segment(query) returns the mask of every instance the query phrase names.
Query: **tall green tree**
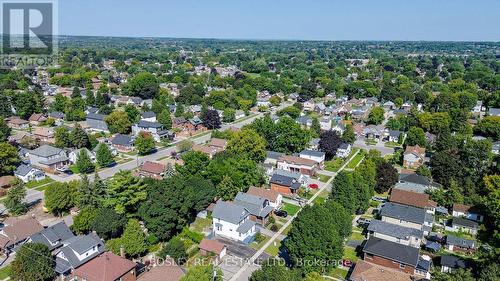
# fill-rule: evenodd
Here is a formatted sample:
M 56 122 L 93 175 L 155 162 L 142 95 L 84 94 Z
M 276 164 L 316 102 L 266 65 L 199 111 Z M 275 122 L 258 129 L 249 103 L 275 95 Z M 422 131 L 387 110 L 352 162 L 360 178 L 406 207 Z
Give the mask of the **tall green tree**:
M 199 281 L 203 280 L 212 281 L 222 281 L 223 274 L 221 270 L 218 268 L 216 268 L 211 264 L 207 265 L 196 265 L 192 267 L 188 270 L 186 274 L 181 277 L 180 281 Z M 216 274 L 213 273 L 215 272 Z
M 106 167 L 110 165 L 115 162 L 114 157 L 111 152 L 109 148 L 106 144 L 102 143 L 100 145 L 99 143 L 96 153 L 96 160 L 100 167 Z
M 295 270 L 291 270 L 285 266 L 281 260 L 275 259 L 271 259 L 264 261 L 261 268 L 253 272 L 248 281 L 278 281 L 285 280 L 294 281 L 298 281 L 302 280 L 299 272 Z
M 120 248 L 123 247 L 126 255 L 129 257 L 136 257 L 143 253 L 147 250 L 146 240 L 146 236 L 140 225 L 138 220 L 134 219 L 130 219 L 127 224 L 124 231 L 122 236 L 108 241 L 106 245 L 112 251 L 116 254 L 120 254 Z
M 0 176 L 3 175 L 11 174 L 16 168 L 20 161 L 19 155 L 17 152 L 16 148 L 9 144 L 5 142 L 0 142 Z
M 181 240 L 179 236 L 175 236 L 170 240 L 160 252 L 159 255 L 161 258 L 165 258 L 168 256 L 174 260 L 177 264 L 184 264 L 187 260 L 189 256 L 188 257 L 187 250 L 185 244 L 183 240 Z
M 368 116 L 368 121 L 367 119 L 368 124 L 372 124 L 377 125 L 381 124 L 384 120 L 384 109 L 381 107 L 373 107 Z
M 96 219 L 97 211 L 97 209 L 92 208 L 88 207 L 84 207 L 76 216 L 73 217 L 73 224 L 71 225 L 71 229 L 78 234 L 85 234 L 89 232 L 92 228 L 93 223 Z
M 105 121 L 111 133 L 113 133 L 128 134 L 131 130 L 132 123 L 129 118 L 126 112 L 122 111 L 113 111 L 111 114 L 106 117 L 105 116 Z
M 266 141 L 254 130 L 249 128 L 247 129 L 239 130 L 232 135 L 228 142 L 226 151 L 235 155 L 238 155 L 259 162 L 263 161 L 266 157 Z
M 72 147 L 72 143 L 71 136 L 69 131 L 66 127 L 62 126 L 55 128 L 54 138 L 55 136 L 55 146 L 59 148 L 67 148 Z
M 4 202 L 5 206 L 11 215 L 20 215 L 26 212 L 27 208 L 26 204 L 23 201 L 26 195 L 26 191 L 23 181 L 17 180 L 13 185 L 9 191 L 8 190 L 7 196 Z
M 357 207 L 356 192 L 353 181 L 353 177 L 352 173 L 341 171 L 335 178 L 332 184 L 332 191 L 330 195 L 330 198 L 335 201 L 340 203 L 349 213 L 354 213 Z
M 77 148 L 85 148 L 83 147 L 89 148 L 90 146 L 89 136 L 87 134 L 82 128 L 80 124 L 77 123 L 74 128 L 71 132 L 70 137 L 72 145 Z
M 92 229 L 102 238 L 106 240 L 113 238 L 119 237 L 122 233 L 125 226 L 127 222 L 127 218 L 122 214 L 118 214 L 114 209 L 106 207 L 100 207 L 95 215 L 95 219 L 92 224 Z
M 230 176 L 224 175 L 221 182 L 217 185 L 217 193 L 218 197 L 224 200 L 232 200 L 241 189 L 237 186 L 236 186 Z
M 356 138 L 356 137 L 353 126 L 352 124 L 347 124 L 346 127 L 345 131 L 342 133 L 342 137 L 341 138 L 343 142 L 352 144 L 355 142 Z
M 55 268 L 55 260 L 50 250 L 46 245 L 39 243 L 25 243 L 17 252 L 12 263 L 12 270 L 11 279 L 15 281 L 49 281 L 54 279 L 56 275 L 54 268 Z
M 155 148 L 155 144 L 154 139 L 151 134 L 147 132 L 141 131 L 138 135 L 134 143 L 134 145 L 137 150 L 139 154 L 144 155 L 149 153 Z
M 56 182 L 49 185 L 45 191 L 44 196 L 45 206 L 48 210 L 54 214 L 59 216 L 68 211 L 76 204 L 76 200 L 77 196 L 76 190 L 78 183 L 76 182 L 68 183 Z
M 375 188 L 378 193 L 382 193 L 386 192 L 390 188 L 397 183 L 399 177 L 398 174 L 397 170 L 388 162 L 384 160 L 377 163 L 376 174 L 377 172 L 377 184 Z
M 172 127 L 172 121 L 169 110 L 167 109 L 165 109 L 161 111 L 161 112 L 158 116 L 158 122 L 162 124 L 165 129 L 170 130 Z
M 422 128 L 416 127 L 412 127 L 411 126 L 407 134 L 406 141 L 406 145 L 413 146 L 418 145 L 422 147 L 426 147 L 427 145 L 427 141 L 424 130 Z
M 81 149 L 78 154 L 77 156 L 76 163 L 76 168 L 77 166 L 79 172 L 83 174 L 85 174 L 92 173 L 95 169 L 95 165 L 93 164 L 91 159 L 86 149 Z
M 0 121 L 0 142 L 6 142 L 11 133 L 11 129 L 7 124 L 3 118 L 1 118 Z
M 141 178 L 133 176 L 131 172 L 123 170 L 115 174 L 108 182 L 108 189 L 107 191 L 108 197 L 105 202 L 107 206 L 114 208 L 119 214 L 131 214 L 135 213 L 138 207 L 139 203 L 146 199 L 147 195 L 146 190 L 146 185 Z

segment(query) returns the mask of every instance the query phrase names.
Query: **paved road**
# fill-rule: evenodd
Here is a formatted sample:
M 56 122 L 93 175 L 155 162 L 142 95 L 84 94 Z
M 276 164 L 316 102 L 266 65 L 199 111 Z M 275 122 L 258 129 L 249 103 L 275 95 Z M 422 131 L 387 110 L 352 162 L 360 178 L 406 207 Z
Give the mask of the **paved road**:
M 272 236 L 270 240 L 265 243 L 244 265 L 241 269 L 232 276 L 231 281 L 247 281 L 252 272 L 259 268 L 253 265 L 264 251 L 267 248 L 277 239 L 281 236 L 284 230 L 290 225 L 300 212 L 302 208 L 289 220 Z M 329 179 L 307 202 L 307 205 L 311 205 L 321 192 L 328 187 L 337 175 L 337 173 Z M 338 172 L 342 171 L 347 165 L 359 152 L 358 150 L 349 160 L 345 162 Z
M 385 146 L 383 143 L 384 142 L 377 142 L 377 144 L 373 145 L 367 145 L 364 140 L 364 138 L 358 138 L 355 142 L 353 146 L 355 147 L 364 149 L 369 151 L 370 150 L 374 149 L 379 151 L 381 152 L 381 156 L 383 157 L 387 155 L 395 153 L 394 152 L 394 148 L 386 147 Z

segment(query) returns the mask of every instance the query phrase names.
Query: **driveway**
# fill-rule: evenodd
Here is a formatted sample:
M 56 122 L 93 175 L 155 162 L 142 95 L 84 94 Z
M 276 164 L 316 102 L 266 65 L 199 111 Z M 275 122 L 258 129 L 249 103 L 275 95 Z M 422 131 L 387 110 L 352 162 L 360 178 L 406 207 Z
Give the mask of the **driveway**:
M 387 155 L 395 153 L 394 152 L 394 148 L 386 147 L 383 142 L 378 142 L 374 145 L 369 145 L 365 143 L 364 138 L 359 138 L 355 141 L 354 146 L 354 147 L 361 148 L 366 150 L 370 150 L 374 149 L 377 150 L 381 152 L 381 156 L 383 157 Z

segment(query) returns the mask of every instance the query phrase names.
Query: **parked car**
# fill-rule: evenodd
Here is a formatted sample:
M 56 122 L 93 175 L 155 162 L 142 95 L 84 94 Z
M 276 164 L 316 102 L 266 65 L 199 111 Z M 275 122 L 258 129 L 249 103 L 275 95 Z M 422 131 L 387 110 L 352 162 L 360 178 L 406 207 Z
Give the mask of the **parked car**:
M 376 196 L 374 196 L 373 195 L 372 200 L 379 202 L 385 202 L 388 201 L 384 198 Z
M 318 184 L 311 183 L 313 184 L 309 184 L 309 188 L 314 189 L 318 189 Z
M 275 215 L 276 215 L 280 217 L 286 218 L 288 215 L 288 213 L 286 211 L 282 210 L 276 210 L 274 211 Z
M 357 224 L 360 226 L 366 226 L 370 224 L 371 222 L 371 220 L 369 219 L 361 218 L 357 220 Z

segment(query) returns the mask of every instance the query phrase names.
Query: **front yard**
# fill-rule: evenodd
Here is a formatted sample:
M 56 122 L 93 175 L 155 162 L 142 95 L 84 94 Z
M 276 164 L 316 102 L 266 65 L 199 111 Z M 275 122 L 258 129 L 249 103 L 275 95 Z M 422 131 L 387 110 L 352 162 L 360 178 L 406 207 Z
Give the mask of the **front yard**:
M 54 182 L 53 178 L 47 177 L 42 180 L 38 181 L 31 181 L 25 184 L 25 187 L 28 189 L 40 187 L 40 186 Z
M 363 151 L 361 151 L 347 164 L 346 168 L 349 169 L 353 169 L 358 165 L 360 161 L 364 158 L 365 154 Z
M 294 215 L 300 210 L 300 206 L 295 205 L 293 204 L 287 203 L 283 203 L 283 207 L 281 209 L 287 212 L 289 216 L 293 216 Z

